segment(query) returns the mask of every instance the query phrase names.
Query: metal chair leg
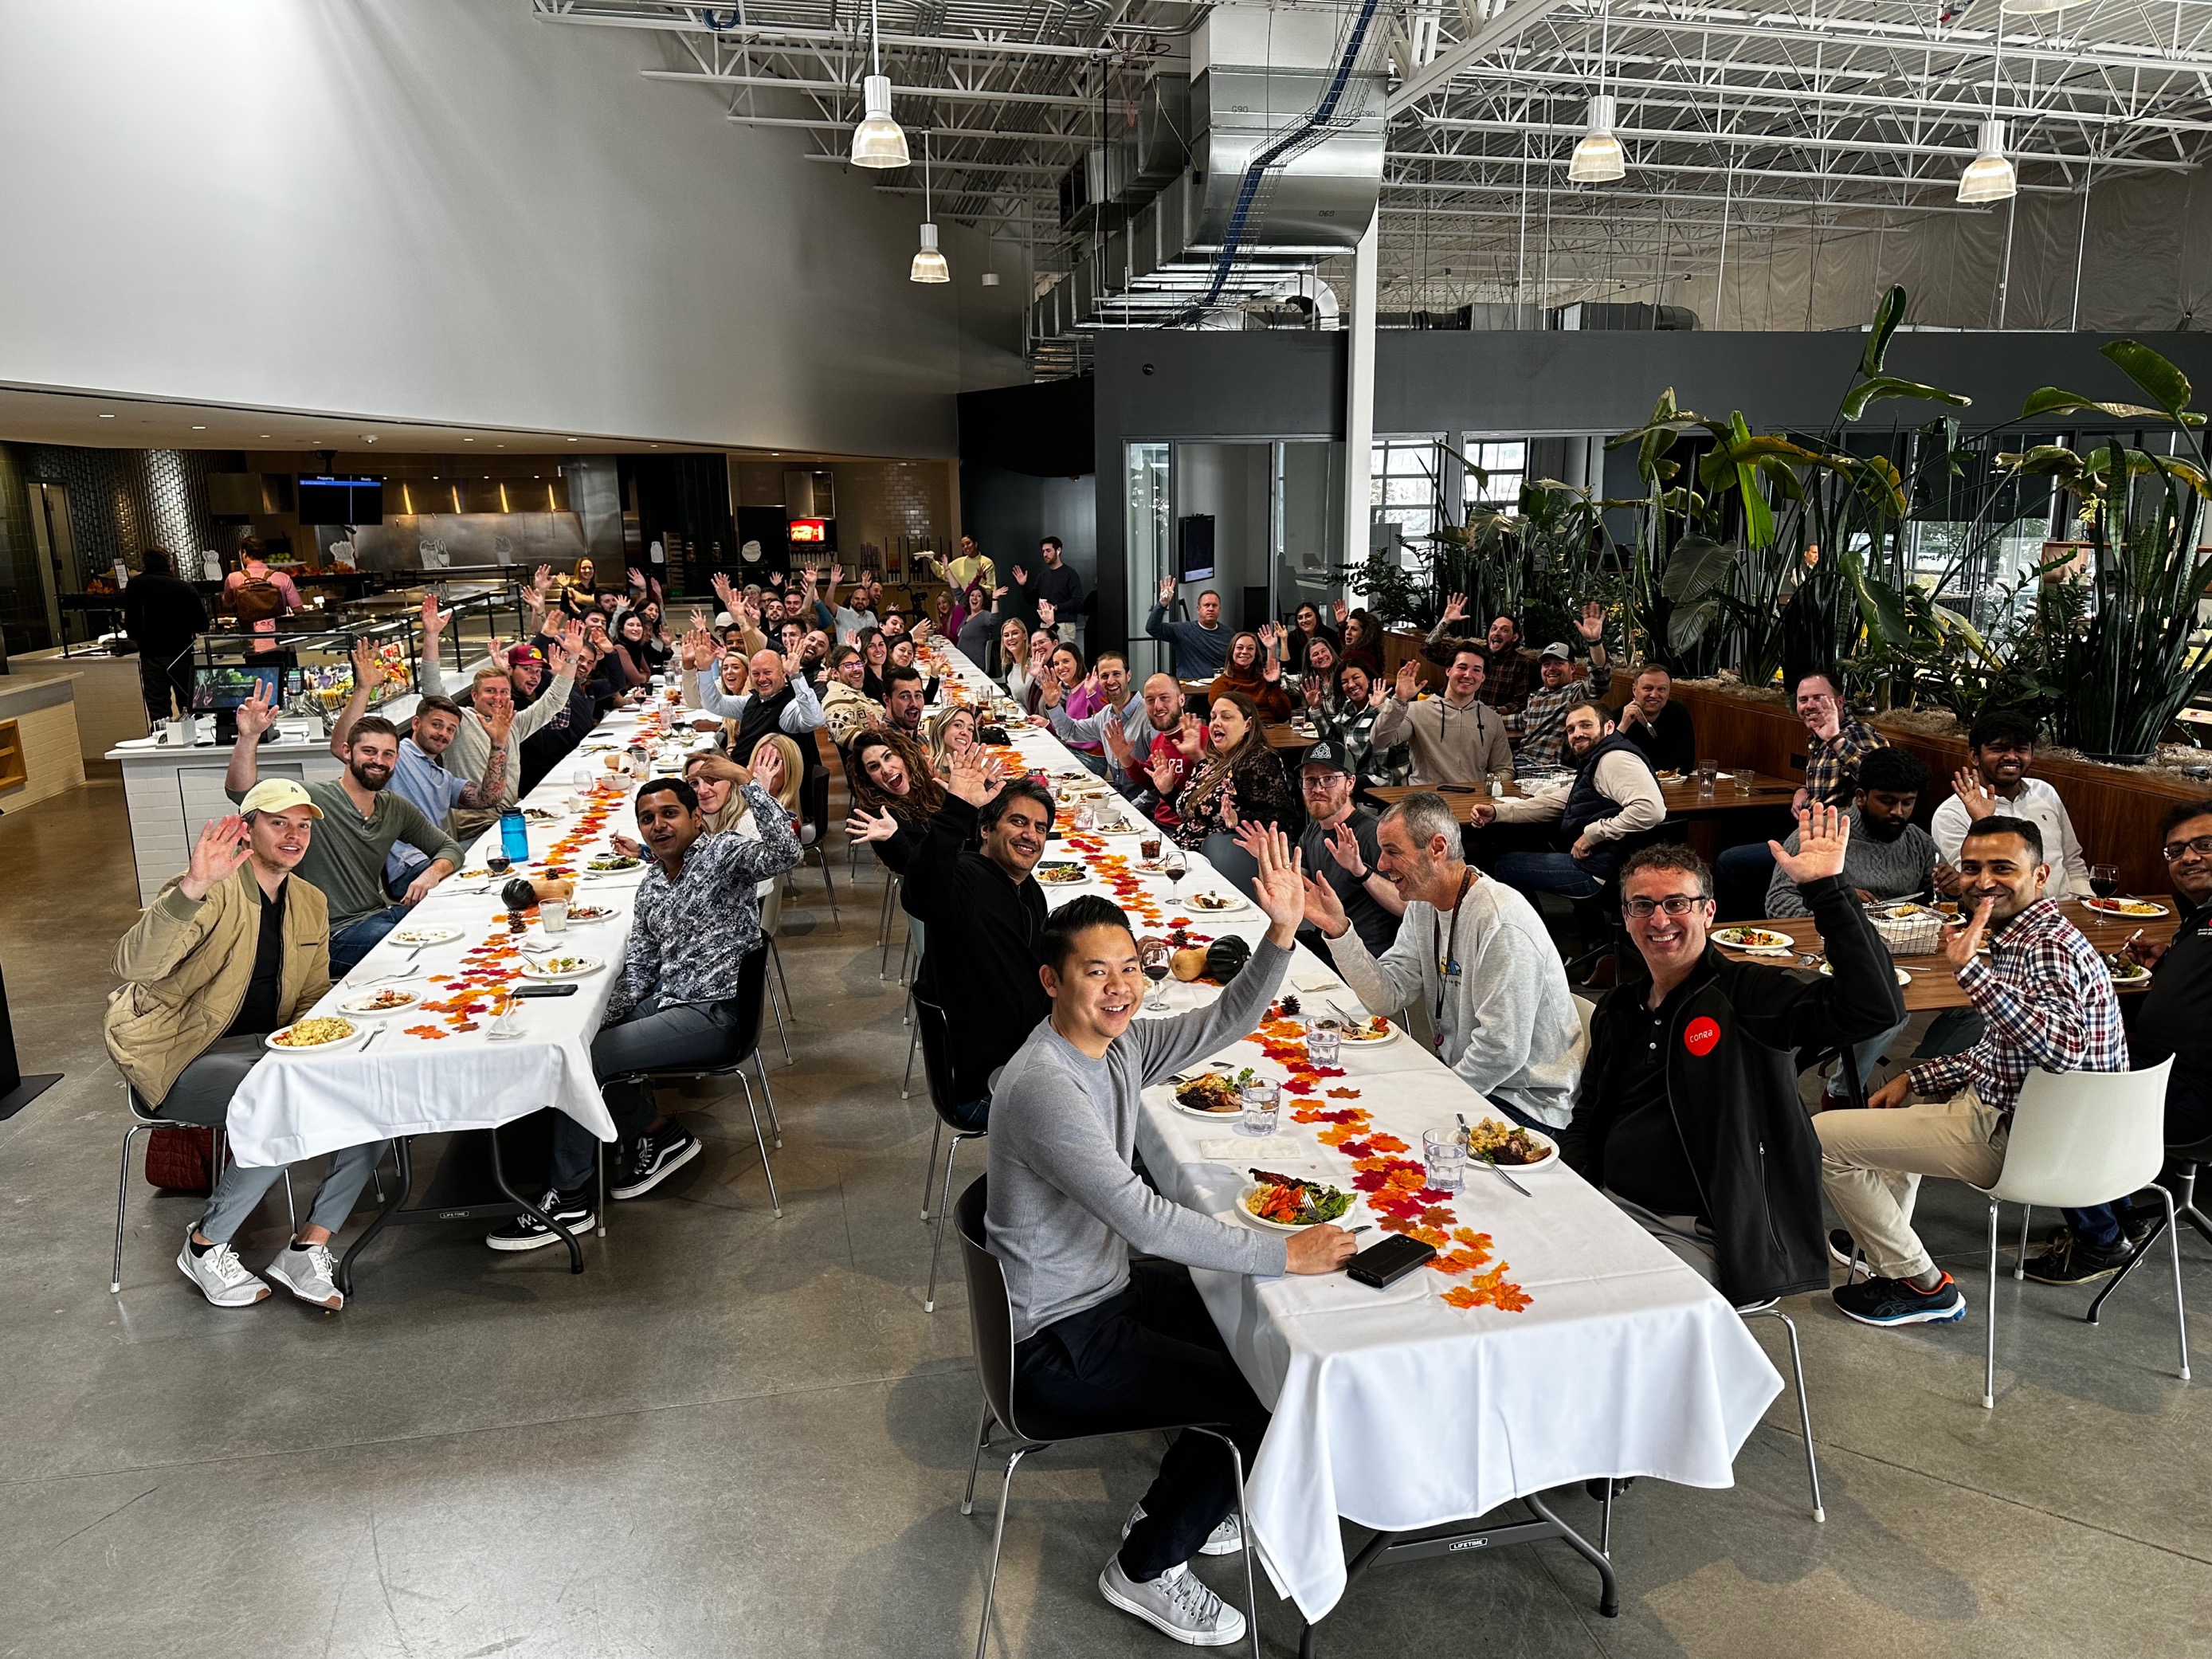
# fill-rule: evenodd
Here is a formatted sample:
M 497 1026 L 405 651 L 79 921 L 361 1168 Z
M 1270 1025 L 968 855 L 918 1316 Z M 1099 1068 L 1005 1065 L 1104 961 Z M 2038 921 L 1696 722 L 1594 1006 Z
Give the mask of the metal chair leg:
M 287 1200 L 289 1223 L 291 1228 L 292 1241 L 296 1241 L 298 1231 L 295 1199 L 289 1166 L 283 1172 L 283 1183 Z
M 764 976 L 764 982 L 769 1005 L 775 1017 L 787 1066 L 793 1063 L 781 1002 L 777 995 L 774 975 Z
M 1603 1483 L 1603 1496 L 1601 1502 L 1600 1553 L 1610 1558 L 1610 1535 L 1613 1522 L 1613 1510 L 1615 1481 L 1608 1477 Z
M 740 1069 L 737 1074 L 745 1094 L 756 1134 L 757 1143 L 763 1162 L 763 1173 L 770 1198 L 773 1215 L 781 1219 L 781 1211 L 774 1181 L 766 1139 L 763 1133 L 758 1112 L 753 1100 L 750 1082 Z
M 903 1101 L 910 1097 L 911 1072 L 918 1040 L 918 1024 L 910 1029 L 909 1047 L 902 1082 L 901 1097 Z
M 816 846 L 824 884 L 825 892 L 833 916 L 833 928 L 842 928 L 835 888 L 825 845 L 817 841 Z
M 913 928 L 908 928 L 902 945 L 900 978 L 901 983 L 910 985 L 911 981 L 908 978 L 908 972 L 913 944 Z
M 797 1024 L 796 1010 L 792 1000 L 775 938 L 771 935 L 767 939 L 774 981 L 781 994 L 781 1008 L 778 1014 L 780 1035 L 782 1035 L 787 1066 L 793 1064 L 787 1036 L 783 1032 L 784 1012 L 787 1010 L 790 1024 Z
M 1777 1306 L 1746 1311 L 1743 1317 L 1773 1317 L 1784 1326 L 1788 1337 L 1806 1453 L 1807 1470 L 1811 1493 L 1814 1518 L 1817 1523 L 1825 1523 L 1825 1510 L 1820 1493 L 1798 1333 L 1793 1321 Z
M 926 1291 L 925 1313 L 933 1313 L 934 1285 L 937 1277 L 945 1218 L 949 1210 L 951 1178 L 958 1146 L 965 1137 L 956 1132 L 948 1147 L 945 1167 L 944 1183 L 939 1213 L 933 1232 L 931 1268 Z
M 596 1230 L 599 1236 L 604 1237 L 607 1232 L 606 1220 L 608 1211 L 606 1184 L 606 1158 L 609 1143 L 600 1142 L 595 1146 L 594 1164 L 597 1184 L 597 1203 L 595 1210 Z
M 2023 1204 L 2021 1207 L 2021 1224 L 2018 1251 L 2012 1274 L 2016 1281 L 2024 1281 L 2024 1268 L 2027 1253 L 2032 1211 L 2032 1206 Z
M 995 1594 L 995 1584 L 1002 1551 L 1004 1526 L 1010 1501 L 1011 1487 L 1015 1472 L 1026 1452 L 1025 1448 L 1015 1450 L 1010 1457 L 1006 1471 L 994 1529 L 991 1560 L 987 1580 L 986 1595 L 979 1630 L 975 1659 L 985 1659 L 986 1651 Z
M 1993 1200 L 1989 1206 L 1988 1229 L 1988 1296 L 1984 1391 L 1982 1402 L 1985 1409 L 1993 1409 L 1996 1333 L 1996 1310 L 1999 1215 L 1999 1204 Z
M 783 1145 L 779 1119 L 763 1061 L 757 1044 L 753 1056 L 763 1086 L 763 1096 L 769 1112 L 769 1125 L 777 1150 L 781 1150 Z
M 1255 1579 L 1252 1565 L 1252 1535 L 1246 1506 L 1244 1473 L 1240 1449 L 1227 1434 L 1210 1429 L 1198 1428 L 1194 1431 L 1221 1441 L 1231 1459 L 1237 1492 L 1237 1509 L 1243 1546 L 1242 1554 L 1247 1584 L 1246 1611 L 1254 1659 L 1261 1659 Z
M 2179 1233 L 2172 1194 L 2161 1185 L 2158 1188 L 2166 1209 L 2174 1285 L 2180 1379 L 2187 1382 L 2191 1376 L 2187 1343 L 2185 1307 L 2183 1293 Z
M 961 1505 L 961 1513 L 964 1516 L 972 1515 L 974 1492 L 980 1468 L 980 1460 L 989 1442 L 993 1415 L 988 1401 L 982 1409 L 970 1473 Z
M 111 1281 L 111 1293 L 119 1293 L 122 1259 L 125 1233 L 125 1218 L 131 1149 L 137 1135 L 143 1131 L 149 1131 L 155 1126 L 134 1122 L 127 1127 L 122 1151 L 118 1179 L 115 1231 L 114 1260 Z
M 933 1183 L 936 1168 L 936 1154 L 943 1132 L 943 1120 L 938 1119 L 933 1126 L 932 1146 L 926 1164 L 921 1218 L 925 1225 L 930 1222 L 932 1214 L 927 1203 L 928 1190 Z

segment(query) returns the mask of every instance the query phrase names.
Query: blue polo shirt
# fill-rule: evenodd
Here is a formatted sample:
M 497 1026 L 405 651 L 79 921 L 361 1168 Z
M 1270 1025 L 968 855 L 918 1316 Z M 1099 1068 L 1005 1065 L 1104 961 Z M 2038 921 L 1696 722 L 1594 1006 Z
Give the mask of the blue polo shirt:
M 417 807 L 434 823 L 450 829 L 450 815 L 468 782 L 447 771 L 438 762 L 423 753 L 410 738 L 401 738 L 394 774 L 387 787 Z M 404 842 L 394 842 L 383 870 L 387 886 L 404 874 L 423 868 L 431 861 L 429 855 Z

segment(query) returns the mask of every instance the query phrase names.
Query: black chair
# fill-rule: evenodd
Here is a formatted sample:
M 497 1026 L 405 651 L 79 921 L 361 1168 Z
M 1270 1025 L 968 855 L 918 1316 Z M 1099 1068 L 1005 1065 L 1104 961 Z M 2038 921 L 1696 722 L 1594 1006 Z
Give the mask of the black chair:
M 939 1206 L 934 1219 L 931 1265 L 924 1311 L 933 1312 L 933 1297 L 953 1170 L 958 1146 L 964 1141 L 984 1138 L 988 1132 L 963 1127 L 952 1115 L 953 1109 L 965 1103 L 954 1098 L 949 1046 L 949 1022 L 942 1007 L 917 995 L 912 997 L 913 1018 L 923 1058 L 929 1097 L 937 1119 L 925 1175 L 921 1212 L 925 1224 L 933 1220 L 927 1200 L 935 1171 L 938 1148 L 946 1130 L 951 1130 L 951 1142 L 946 1146 Z
M 968 1285 L 972 1343 L 985 1399 L 970 1474 L 961 1506 L 963 1515 L 972 1515 L 975 1485 L 994 1421 L 1023 1443 L 1010 1453 L 998 1511 L 975 1659 L 985 1658 L 1012 1478 L 1021 1461 L 1030 1453 L 1060 1443 L 1115 1433 L 1198 1432 L 1222 1441 L 1235 1470 L 1247 1592 L 1246 1613 L 1255 1659 L 1260 1659 L 1259 1633 L 1242 1457 L 1233 1441 L 1218 1427 L 1202 1425 L 1150 1425 L 1126 1431 L 1066 1430 L 1019 1412 L 1013 1399 L 1014 1352 L 1012 1312 L 1001 1267 L 989 1251 L 984 1237 L 988 1176 L 979 1177 L 963 1193 L 955 1214 Z
M 829 772 L 817 764 L 808 771 L 800 788 L 800 815 L 805 834 L 802 836 L 802 865 L 807 852 L 811 851 L 820 865 L 829 905 L 832 910 L 833 927 L 842 927 L 828 855 L 830 781 Z
M 1607 878 L 1598 895 L 1571 902 L 1584 950 L 1564 964 L 1569 979 L 1587 979 L 1602 959 L 1617 954 L 1625 937 L 1621 919 L 1621 892 L 1617 872 Z M 1620 862 L 1647 846 L 1684 842 L 1687 832 L 1685 820 L 1668 818 L 1647 831 L 1623 837 L 1619 844 Z
M 746 954 L 740 966 L 737 1000 L 741 1020 L 732 1031 L 729 1058 L 715 1065 L 653 1068 L 605 1081 L 635 1082 L 651 1091 L 654 1085 L 712 1078 L 735 1078 L 744 1091 L 775 1217 L 781 1218 L 781 1212 L 773 1178 L 768 1141 L 744 1065 L 750 1059 L 757 1071 L 777 1148 L 781 1146 L 781 1131 L 759 1044 L 767 986 L 768 949 L 765 940 Z M 598 1232 L 605 1237 L 607 1210 L 604 1148 L 598 1162 Z
M 2167 1147 L 2167 1172 L 2179 1185 L 2172 1206 L 2173 1222 L 2185 1221 L 2212 1243 L 2212 1220 L 2197 1206 L 2195 1190 L 2199 1167 L 2212 1160 L 2212 1139 Z M 2086 1322 L 2096 1325 L 2103 1304 L 2148 1256 L 2168 1225 L 2168 1218 L 2162 1212 L 2127 1261 L 2100 1291 L 2084 1316 Z M 2021 1257 L 2026 1255 L 2027 1219 L 2023 1216 Z

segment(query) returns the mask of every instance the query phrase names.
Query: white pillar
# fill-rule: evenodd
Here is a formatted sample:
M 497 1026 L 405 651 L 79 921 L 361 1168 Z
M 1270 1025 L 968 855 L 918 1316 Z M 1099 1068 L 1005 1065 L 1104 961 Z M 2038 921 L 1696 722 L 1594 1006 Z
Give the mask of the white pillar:
M 1343 558 L 1354 566 L 1367 558 L 1370 538 L 1371 507 L 1370 499 L 1374 399 L 1379 211 L 1356 246 L 1352 300 L 1345 323 L 1349 331 L 1346 415 L 1346 450 Z

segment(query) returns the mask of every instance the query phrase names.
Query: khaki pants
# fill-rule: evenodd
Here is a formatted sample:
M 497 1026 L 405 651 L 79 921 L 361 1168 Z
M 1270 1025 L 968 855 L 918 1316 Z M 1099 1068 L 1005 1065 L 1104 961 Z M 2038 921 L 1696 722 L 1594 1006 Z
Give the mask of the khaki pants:
M 2002 1167 L 2008 1129 L 2002 1117 L 1970 1090 L 1946 1101 L 1895 1109 L 1829 1110 L 1812 1119 L 1822 1148 L 1824 1189 L 1877 1277 L 1911 1279 L 1935 1266 L 1910 1224 L 1920 1176 L 1933 1176 L 1958 1179 L 1984 1188 L 1995 1182 Z

